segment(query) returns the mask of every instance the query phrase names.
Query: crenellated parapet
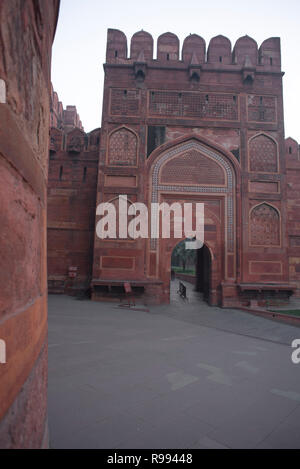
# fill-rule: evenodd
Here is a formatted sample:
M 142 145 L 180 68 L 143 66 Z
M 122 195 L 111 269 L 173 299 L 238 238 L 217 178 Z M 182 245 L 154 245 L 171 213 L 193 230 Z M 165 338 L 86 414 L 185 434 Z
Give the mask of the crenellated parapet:
M 83 126 L 75 105 L 67 105 L 65 110 L 61 101 L 59 101 L 58 95 L 56 91 L 55 92 L 51 84 L 50 107 L 50 127 L 54 127 L 66 131 L 71 130 L 76 127 L 77 127 L 83 130 Z
M 89 133 L 85 133 L 80 127 L 76 127 L 70 130 L 66 129 L 64 130 L 54 127 L 50 127 L 50 148 L 51 159 L 54 159 L 55 155 L 61 154 L 61 152 L 64 152 L 66 157 L 66 155 L 73 156 L 79 156 L 80 154 L 87 153 L 94 151 L 98 152 L 100 141 L 100 128 L 94 130 Z
M 153 45 L 153 37 L 147 32 L 142 30 L 133 35 L 130 42 L 130 53 L 128 57 L 127 39 L 125 34 L 121 31 L 108 28 L 106 62 L 108 64 L 133 64 L 137 62 L 143 62 L 149 65 L 156 63 L 164 67 L 168 66 L 173 67 L 177 64 L 196 65 L 207 68 L 211 67 L 223 69 L 228 67 L 245 70 L 245 79 L 252 76 L 251 72 L 262 70 L 278 72 L 281 68 L 280 38 L 276 37 L 266 39 L 259 48 L 255 40 L 246 35 L 238 39 L 232 49 L 230 40 L 226 37 L 219 35 L 211 39 L 207 47 L 204 39 L 196 34 L 191 34 L 185 38 L 181 50 L 179 39 L 174 33 L 168 32 L 160 35 L 157 40 L 157 58 L 154 60 Z

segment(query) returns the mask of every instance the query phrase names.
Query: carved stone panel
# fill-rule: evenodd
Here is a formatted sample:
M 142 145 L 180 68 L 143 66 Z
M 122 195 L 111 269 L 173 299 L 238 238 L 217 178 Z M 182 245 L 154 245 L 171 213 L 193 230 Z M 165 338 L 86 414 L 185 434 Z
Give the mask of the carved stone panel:
M 280 219 L 278 211 L 273 207 L 266 203 L 263 203 L 253 208 L 250 215 L 250 244 L 256 246 L 276 246 L 280 245 Z
M 195 149 L 192 149 L 170 160 L 163 166 L 160 177 L 162 183 L 176 184 L 177 183 L 190 185 L 195 184 L 211 184 L 224 185 L 226 182 L 225 177 L 225 173 L 220 165 L 213 160 L 205 156 Z
M 135 134 L 126 128 L 122 128 L 117 130 L 111 134 L 109 139 L 108 158 L 108 165 L 135 166 L 137 163 L 137 138 Z
M 257 172 L 278 172 L 277 153 L 277 146 L 275 142 L 270 138 L 264 135 L 258 135 L 250 140 L 249 149 L 250 167 L 250 171 Z

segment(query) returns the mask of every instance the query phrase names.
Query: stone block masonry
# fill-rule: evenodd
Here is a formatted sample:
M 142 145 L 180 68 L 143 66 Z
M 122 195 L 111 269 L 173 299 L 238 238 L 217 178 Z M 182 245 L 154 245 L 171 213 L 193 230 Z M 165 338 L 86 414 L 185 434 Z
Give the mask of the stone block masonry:
M 0 448 L 39 448 L 47 446 L 47 286 L 46 241 L 47 178 L 48 174 L 50 94 L 51 85 L 50 78 L 51 50 L 58 14 L 59 0 L 49 0 L 45 2 L 12 0 L 0 1 L 0 195 L 1 205 L 0 256 L 1 260 L 0 271 L 0 337 L 6 343 L 6 363 L 0 363 Z

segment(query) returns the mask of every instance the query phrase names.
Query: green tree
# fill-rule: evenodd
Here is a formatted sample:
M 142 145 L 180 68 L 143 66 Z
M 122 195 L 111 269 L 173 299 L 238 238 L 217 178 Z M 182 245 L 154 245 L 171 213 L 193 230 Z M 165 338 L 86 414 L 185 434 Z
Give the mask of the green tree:
M 186 249 L 185 246 L 185 239 L 175 246 L 175 247 L 172 253 L 171 261 L 171 265 L 175 267 L 181 267 L 184 272 L 188 266 L 193 267 L 195 266 L 196 258 L 196 250 Z

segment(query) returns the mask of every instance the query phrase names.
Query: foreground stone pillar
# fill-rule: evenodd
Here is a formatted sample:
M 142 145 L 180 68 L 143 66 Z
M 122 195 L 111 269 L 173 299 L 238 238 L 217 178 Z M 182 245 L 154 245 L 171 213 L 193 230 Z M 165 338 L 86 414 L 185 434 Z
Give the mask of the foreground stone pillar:
M 0 337 L 2 347 L 2 357 L 0 365 L 0 448 L 34 448 L 47 447 L 47 294 L 46 241 L 46 206 L 49 128 L 49 106 L 51 51 L 58 13 L 59 0 L 36 1 L 32 0 L 1 0 L 0 5 L 0 211 Z M 4 355 L 3 344 L 7 345 Z

